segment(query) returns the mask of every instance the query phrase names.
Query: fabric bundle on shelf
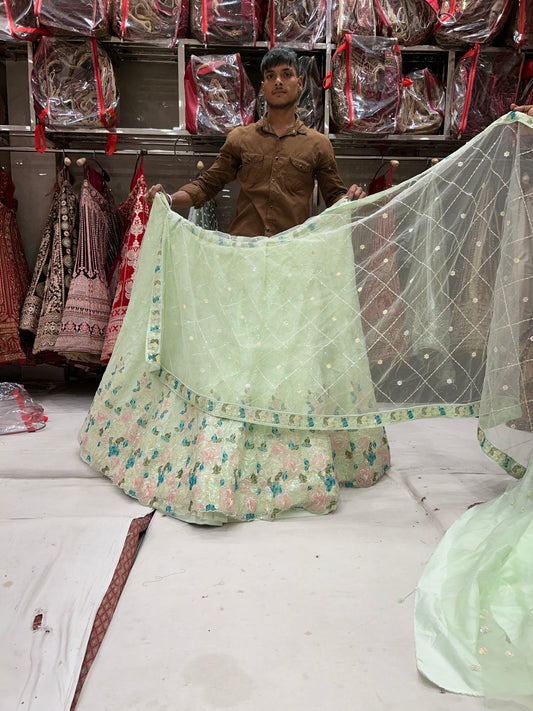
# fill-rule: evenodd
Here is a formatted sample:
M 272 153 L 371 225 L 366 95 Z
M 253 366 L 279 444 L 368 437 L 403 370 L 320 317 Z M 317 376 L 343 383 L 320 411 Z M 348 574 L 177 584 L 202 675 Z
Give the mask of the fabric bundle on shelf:
M 189 0 L 167 0 L 163 3 L 158 0 L 111 0 L 112 26 L 117 36 L 127 41 L 138 42 L 164 42 L 170 46 L 174 46 L 178 38 L 186 36 L 189 19 Z
M 434 25 L 437 19 L 438 5 L 437 0 L 373 0 L 376 12 L 377 28 L 377 34 L 396 38 L 400 45 L 416 45 L 425 43 L 430 36 Z
M 39 27 L 43 27 L 54 35 L 61 34 L 88 36 L 99 36 L 108 34 L 108 0 L 34 0 L 34 10 Z
M 289 0 L 269 0 L 264 29 L 265 35 L 273 47 L 277 43 L 304 43 L 312 46 L 325 40 L 327 0 Z
M 513 0 L 444 0 L 440 2 L 439 20 L 434 29 L 434 36 L 439 45 L 443 47 L 459 48 L 473 45 L 490 43 L 502 30 L 508 18 L 513 6 Z
M 436 133 L 443 123 L 446 98 L 444 87 L 435 75 L 427 67 L 406 74 L 402 83 L 400 106 L 398 120 L 398 133 L 418 133 L 429 134 Z
M 363 133 L 395 133 L 397 125 L 397 119 L 400 100 L 401 72 L 401 55 L 396 40 L 382 37 L 361 37 L 348 33 L 332 58 L 332 68 L 325 81 L 326 88 L 331 87 L 331 109 L 333 122 L 337 131 Z
M 259 0 L 191 0 L 190 11 L 190 28 L 192 36 L 205 44 L 214 43 L 239 44 L 255 44 L 260 37 L 263 17 L 263 3 Z
M 235 127 L 252 123 L 254 119 L 255 92 L 241 61 L 240 53 L 225 55 L 215 55 L 191 56 L 185 73 L 186 125 L 188 131 L 193 134 L 226 134 Z

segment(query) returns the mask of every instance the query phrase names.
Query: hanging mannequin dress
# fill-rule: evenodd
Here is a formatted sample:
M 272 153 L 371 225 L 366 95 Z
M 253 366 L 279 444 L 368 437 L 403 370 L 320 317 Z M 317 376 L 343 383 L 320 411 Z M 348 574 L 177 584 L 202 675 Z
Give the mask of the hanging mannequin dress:
M 120 217 L 112 195 L 102 175 L 86 164 L 80 199 L 80 216 L 79 239 L 74 272 L 62 318 L 59 334 L 55 344 L 55 351 L 65 355 L 73 363 L 99 363 L 101 353 L 111 308 L 111 302 L 107 282 L 107 274 L 116 258 L 119 249 L 121 228 Z
M 55 346 L 73 272 L 75 256 L 77 250 L 79 210 L 77 197 L 73 189 L 68 170 L 64 167 L 58 174 L 32 278 L 21 315 L 20 328 L 34 334 L 33 354 L 46 354 L 46 360 L 51 360 Z
M 28 285 L 28 268 L 22 244 L 16 217 L 17 201 L 13 198 L 15 186 L 6 171 L 0 168 L 0 363 L 7 363 L 19 360 L 24 360 L 26 356 L 22 348 L 19 335 L 19 318 Z
M 148 189 L 144 173 L 143 161 L 141 157 L 130 186 L 130 191 L 125 201 L 119 207 L 123 228 L 122 245 L 120 253 L 110 273 L 110 291 L 114 296 L 109 320 L 106 331 L 101 357 L 102 362 L 107 363 L 112 352 L 130 300 L 137 260 L 149 215 L 150 209 L 144 198 Z

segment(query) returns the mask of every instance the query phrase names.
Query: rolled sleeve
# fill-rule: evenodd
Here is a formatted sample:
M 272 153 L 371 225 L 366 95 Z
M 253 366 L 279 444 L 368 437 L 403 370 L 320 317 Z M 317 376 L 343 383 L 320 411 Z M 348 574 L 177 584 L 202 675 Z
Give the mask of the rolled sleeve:
M 212 166 L 196 179 L 180 188 L 189 194 L 195 208 L 199 208 L 207 201 L 213 199 L 226 184 L 234 180 L 241 162 L 241 150 L 239 144 L 238 133 L 239 129 L 236 129 L 229 134 L 216 159 Z

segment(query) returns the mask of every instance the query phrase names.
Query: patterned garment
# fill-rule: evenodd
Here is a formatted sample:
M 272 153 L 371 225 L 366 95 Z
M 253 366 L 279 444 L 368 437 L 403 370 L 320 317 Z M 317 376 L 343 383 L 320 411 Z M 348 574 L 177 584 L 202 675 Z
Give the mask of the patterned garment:
M 99 174 L 90 167 L 86 167 L 85 176 L 81 191 L 79 240 L 74 273 L 55 346 L 55 351 L 69 356 L 75 360 L 99 361 L 103 345 L 111 308 L 111 303 L 107 283 L 107 273 L 116 258 L 120 242 L 120 217 L 111 192 Z
M 131 183 L 129 195 L 119 208 L 123 226 L 122 249 L 111 271 L 109 281 L 109 290 L 114 297 L 101 355 L 102 362 L 106 363 L 111 355 L 129 303 L 139 253 L 149 215 L 150 209 L 143 197 L 148 190 L 141 159 L 140 164 Z
M 77 250 L 79 210 L 77 197 L 73 189 L 68 171 L 64 168 L 58 175 L 58 179 L 54 190 L 29 290 L 24 303 L 20 323 L 20 329 L 36 334 L 33 350 L 35 354 L 54 350 L 73 272 L 75 255 Z
M 29 282 L 28 268 L 16 218 L 17 201 L 13 197 L 15 187 L 6 171 L 0 168 L 0 363 L 7 363 L 19 360 L 24 360 L 26 356 L 22 348 L 19 335 L 19 316 Z

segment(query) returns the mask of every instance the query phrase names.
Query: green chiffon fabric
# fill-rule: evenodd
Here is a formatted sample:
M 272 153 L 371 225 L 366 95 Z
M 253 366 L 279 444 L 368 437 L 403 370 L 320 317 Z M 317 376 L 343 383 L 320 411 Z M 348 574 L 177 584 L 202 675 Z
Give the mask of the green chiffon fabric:
M 353 203 L 344 200 L 298 227 L 271 238 L 234 237 L 196 225 L 169 210 L 162 196 L 155 200 L 141 251 L 130 304 L 117 343 L 79 437 L 83 459 L 140 502 L 188 522 L 212 524 L 333 511 L 339 503 L 341 486 L 372 486 L 386 473 L 391 461 L 384 425 L 430 417 L 479 417 L 479 445 L 519 482 L 508 495 L 468 511 L 447 533 L 420 581 L 417 598 L 416 633 L 418 667 L 430 679 L 447 690 L 525 701 L 533 694 L 531 683 L 532 518 L 533 436 L 533 118 L 511 112 L 446 159 L 403 184 Z

